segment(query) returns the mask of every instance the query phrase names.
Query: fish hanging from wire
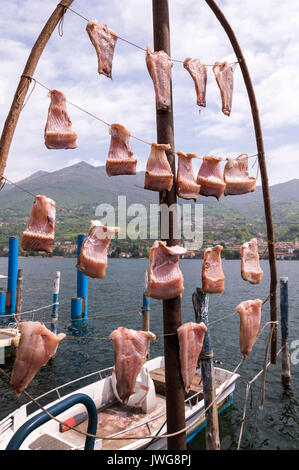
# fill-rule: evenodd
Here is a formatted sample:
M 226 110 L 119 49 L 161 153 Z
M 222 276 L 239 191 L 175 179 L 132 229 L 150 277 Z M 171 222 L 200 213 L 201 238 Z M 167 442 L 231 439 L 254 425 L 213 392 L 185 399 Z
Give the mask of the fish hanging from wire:
M 136 168 L 137 160 L 133 157 L 133 153 L 130 142 L 130 138 L 131 134 L 125 127 L 120 124 L 112 124 L 109 128 L 109 132 L 111 136 L 110 146 L 106 163 L 106 172 L 108 176 L 123 175 L 136 175 Z
M 55 355 L 59 342 L 67 336 L 63 333 L 56 335 L 48 329 L 42 323 L 35 321 L 24 321 L 20 323 L 21 336 L 11 376 L 10 384 L 18 396 L 22 393 L 33 379 L 42 366 L 46 365 L 49 359 Z
M 203 292 L 213 294 L 221 294 L 224 292 L 225 280 L 225 276 L 223 272 L 221 258 L 221 252 L 223 248 L 220 244 L 216 246 L 205 249 L 204 254 L 204 258 L 202 264 L 202 286 Z
M 88 22 L 86 30 L 92 43 L 95 48 L 98 60 L 98 73 L 104 75 L 109 78 L 112 78 L 112 65 L 113 61 L 114 51 L 118 37 L 116 33 L 105 24 L 98 24 L 96 20 Z
M 192 159 L 197 158 L 197 154 L 189 153 L 177 152 L 178 160 L 178 164 L 176 184 L 176 192 L 179 197 L 186 199 L 193 199 L 196 203 L 200 189 L 200 185 L 197 184 L 194 175 L 192 167 Z
M 261 316 L 262 302 L 259 298 L 255 300 L 250 300 L 242 302 L 236 307 L 236 311 L 240 314 L 240 351 L 243 356 L 244 360 L 251 352 L 257 336 L 260 325 L 261 320 Z
M 198 323 L 189 322 L 182 325 L 177 329 L 178 338 L 179 338 L 180 359 L 181 371 L 185 387 L 185 391 L 188 392 L 192 385 L 192 382 L 196 372 L 198 361 L 199 356 L 201 352 L 205 335 L 207 329 L 206 325 L 202 322 L 198 324 Z
M 49 93 L 51 101 L 48 111 L 48 115 L 45 130 L 45 144 L 48 149 L 73 149 L 77 148 L 76 140 L 78 134 L 71 129 L 72 123 L 67 113 L 66 106 L 66 98 L 64 94 L 58 90 L 52 89 Z
M 44 251 L 50 254 L 53 250 L 52 243 L 53 243 L 55 234 L 56 218 L 56 211 L 55 202 L 51 199 L 43 195 L 37 195 L 34 200 L 33 206 L 31 212 L 29 221 L 25 230 L 23 233 L 21 245 L 23 250 L 28 251 Z
M 199 194 L 205 196 L 211 196 L 216 197 L 218 201 L 221 197 L 225 189 L 226 185 L 223 178 L 223 174 L 221 170 L 220 163 L 223 159 L 221 157 L 205 156 L 203 158 L 202 164 L 198 172 L 196 183 L 200 186 Z
M 149 45 L 146 48 L 146 63 L 148 70 L 149 74 L 153 81 L 156 99 L 156 105 L 158 110 L 167 111 L 170 109 L 171 101 L 171 71 L 173 64 L 170 58 L 165 51 L 152 51 Z
M 150 251 L 148 271 L 148 276 L 147 297 L 149 297 L 160 300 L 173 298 L 182 294 L 184 287 L 184 281 L 182 273 L 179 266 L 179 255 L 185 254 L 187 250 L 184 248 L 177 245 L 175 246 L 167 246 L 165 241 L 155 241 Z
M 111 333 L 109 337 L 113 341 L 114 351 L 115 370 L 117 383 L 116 386 L 117 392 L 124 405 L 128 402 L 129 398 L 134 392 L 137 377 L 140 372 L 142 367 L 146 360 L 149 347 L 149 343 L 151 339 L 155 340 L 157 336 L 148 331 L 136 331 L 132 329 L 128 329 L 123 327 L 119 327 Z
M 258 244 L 256 238 L 252 238 L 249 242 L 244 243 L 241 247 L 240 251 L 241 255 L 241 275 L 244 280 L 249 282 L 252 284 L 260 284 L 263 274 L 263 269 L 262 271 L 259 261 Z
M 201 107 L 206 107 L 206 95 L 207 73 L 207 67 L 201 63 L 200 59 L 196 58 L 194 59 L 190 58 L 186 58 L 183 64 L 184 68 L 188 71 L 194 81 L 197 98 L 197 105 Z
M 224 196 L 231 195 L 238 195 L 245 194 L 250 192 L 254 192 L 256 188 L 256 178 L 249 176 L 248 167 L 248 154 L 242 154 L 235 158 L 227 158 L 227 162 L 225 166 L 223 175 L 226 186 L 224 192 Z
M 220 91 L 222 103 L 222 111 L 225 115 L 230 116 L 232 105 L 233 88 L 234 82 L 234 77 L 233 70 L 230 64 L 226 62 L 216 62 L 213 67 L 213 71 Z
M 170 191 L 172 187 L 173 183 L 173 174 L 165 152 L 171 148 L 169 144 L 161 144 L 151 143 L 151 149 L 150 154 L 147 161 L 145 175 L 145 179 L 144 188 L 150 190 L 157 191 L 161 191 L 165 190 Z
M 110 227 L 104 226 L 99 220 L 93 220 L 87 236 L 83 241 L 78 259 L 77 268 L 83 273 L 92 278 L 103 279 L 106 274 L 106 270 L 108 262 L 107 252 L 112 238 L 114 234 L 119 232 L 119 227 Z

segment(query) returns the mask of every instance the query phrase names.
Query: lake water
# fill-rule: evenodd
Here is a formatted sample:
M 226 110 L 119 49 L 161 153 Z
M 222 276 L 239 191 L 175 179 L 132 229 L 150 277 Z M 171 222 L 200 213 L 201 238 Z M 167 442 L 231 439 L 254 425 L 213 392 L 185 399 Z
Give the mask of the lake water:
M 61 282 L 58 332 L 63 332 L 68 336 L 60 343 L 55 360 L 41 369 L 28 388 L 28 392 L 35 396 L 73 379 L 113 364 L 113 348 L 108 336 L 118 325 L 141 330 L 142 320 L 138 312 L 126 313 L 141 308 L 144 273 L 148 263 L 147 259 L 110 259 L 105 280 L 89 280 L 88 314 L 90 318 L 78 328 L 70 322 L 71 297 L 76 296 L 76 260 L 68 258 L 20 258 L 18 266 L 24 268 L 24 290 L 36 288 L 55 276 L 55 270 L 61 271 Z M 292 378 L 290 388 L 286 391 L 281 382 L 281 370 L 280 355 L 277 365 L 270 365 L 267 372 L 265 405 L 262 411 L 257 403 L 261 382 L 259 378 L 254 384 L 249 399 L 241 449 L 297 449 L 299 436 L 299 364 L 295 364 L 299 358 L 299 353 L 291 349 L 295 360 L 291 366 Z M 269 330 L 267 326 L 250 355 L 238 371 L 242 378 L 237 383 L 232 406 L 221 414 L 219 424 L 222 449 L 236 449 L 239 436 L 245 396 L 246 382 L 250 380 L 262 369 Z M 210 295 L 209 322 L 233 312 L 240 301 L 257 298 L 266 299 L 269 289 L 269 275 L 268 260 L 261 261 L 264 274 L 261 284 L 256 287 L 242 280 L 240 274 L 240 261 L 223 260 L 223 267 L 226 277 L 226 285 L 224 295 Z M 223 362 L 222 367 L 233 371 L 240 360 L 239 341 L 239 317 L 236 315 L 209 327 L 215 359 Z M 278 261 L 278 276 L 289 276 L 289 344 L 299 339 L 299 261 Z M 195 288 L 201 286 L 201 260 L 181 260 L 180 264 L 184 277 L 185 288 L 182 299 L 182 322 L 195 321 L 191 297 Z M 158 336 L 156 341 L 151 342 L 151 357 L 163 354 L 163 333 L 161 301 L 151 300 L 151 312 L 150 329 Z M 18 402 L 5 379 L 0 377 L 0 419 L 28 400 L 22 396 Z M 45 289 L 24 293 L 24 311 L 52 303 L 52 285 Z M 49 327 L 51 308 L 35 314 L 34 320 L 43 320 Z M 193 449 L 205 449 L 204 432 L 192 444 Z M 269 302 L 263 306 L 262 325 L 269 321 Z M 0 274 L 7 274 L 7 258 L 0 258 Z M 3 367 L 10 375 L 14 360 L 7 360 Z M 2 279 L 0 287 L 7 284 Z M 32 313 L 25 318 L 32 319 Z

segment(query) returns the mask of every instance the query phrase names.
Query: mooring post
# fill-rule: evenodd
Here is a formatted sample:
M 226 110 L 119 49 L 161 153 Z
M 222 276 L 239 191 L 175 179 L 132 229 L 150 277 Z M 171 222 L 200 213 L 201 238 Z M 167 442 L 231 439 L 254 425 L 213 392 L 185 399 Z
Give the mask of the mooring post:
M 83 299 L 78 297 L 73 297 L 71 300 L 71 319 L 74 320 L 82 320 L 82 307 Z
M 87 318 L 88 296 L 88 277 L 84 274 L 78 269 L 77 270 L 77 297 L 82 299 L 82 318 Z M 79 258 L 81 248 L 84 241 L 86 237 L 87 236 L 83 234 L 79 234 L 77 240 L 77 254 Z
M 22 293 L 23 281 L 23 270 L 21 267 L 19 270 L 18 268 L 17 281 L 17 286 L 16 305 L 16 309 L 15 318 L 18 323 L 21 319 L 21 315 L 23 303 Z
M 18 237 L 9 237 L 9 245 L 8 268 L 8 272 L 7 295 L 7 301 L 8 313 L 14 314 L 16 310 L 17 281 L 18 269 Z
M 4 290 L 0 290 L 0 315 L 5 315 L 5 308 L 6 298 L 6 294 Z
M 167 446 L 168 450 L 186 450 L 185 413 L 185 403 L 184 405 L 185 393 L 184 386 L 180 370 L 179 345 L 177 334 L 177 329 L 181 324 L 181 297 L 180 296 L 167 300 L 163 300 L 164 351 L 165 365 L 166 401 L 167 433 L 171 434 L 181 430 L 183 431 L 167 439 Z M 170 144 L 171 148 L 166 154 L 174 177 L 174 183 L 171 191 L 160 192 L 160 204 L 165 204 L 169 207 L 176 203 L 175 176 L 176 172 L 175 165 L 174 129 L 173 120 L 172 91 L 172 86 L 170 82 L 171 103 L 168 111 L 161 111 L 156 108 L 157 139 L 157 143 L 162 144 Z M 168 0 L 152 0 L 153 20 L 154 51 L 164 50 L 171 58 L 170 44 L 169 15 Z M 168 246 L 176 245 L 179 242 L 174 238 L 177 231 L 177 221 L 172 211 L 168 211 L 169 235 L 166 241 Z M 162 219 L 160 224 L 168 222 Z
M 291 376 L 290 367 L 290 360 L 288 338 L 288 277 L 280 277 L 280 302 L 281 324 L 281 343 L 282 349 L 281 353 L 282 373 L 282 380 L 285 385 L 289 384 Z
M 213 359 L 213 354 L 210 337 L 209 330 L 207 329 L 204 340 L 202 350 L 200 356 L 201 370 L 203 385 L 204 399 L 205 407 L 207 410 L 205 414 L 206 420 L 205 434 L 206 440 L 206 450 L 220 450 L 218 415 L 215 386 Z M 192 295 L 192 300 L 195 313 L 195 319 L 197 323 L 203 322 L 208 327 L 208 318 L 209 296 L 203 292 L 199 287 Z M 211 403 L 213 403 L 209 409 L 207 409 Z
M 147 292 L 148 280 L 147 271 L 145 271 L 144 287 L 143 294 L 142 316 L 142 330 L 145 331 L 149 331 L 150 327 L 150 298 L 147 298 L 146 294 Z
M 54 278 L 53 298 L 53 304 L 51 318 L 51 331 L 55 333 L 56 333 L 57 329 L 58 311 L 59 294 L 60 286 L 60 271 L 56 271 L 55 280 Z

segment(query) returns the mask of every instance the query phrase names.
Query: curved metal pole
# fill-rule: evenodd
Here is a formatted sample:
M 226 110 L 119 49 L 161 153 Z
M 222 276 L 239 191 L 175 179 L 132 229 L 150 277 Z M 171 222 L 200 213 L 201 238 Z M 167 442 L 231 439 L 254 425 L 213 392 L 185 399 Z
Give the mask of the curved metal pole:
M 0 184 L 5 171 L 7 159 L 14 133 L 22 108 L 32 77 L 42 53 L 54 30 L 68 7 L 73 3 L 73 0 L 62 0 L 57 6 L 45 25 L 34 45 L 29 56 L 14 96 L 9 113 L 4 125 L 0 141 Z
M 277 321 L 277 302 L 276 298 L 277 284 L 277 274 L 275 248 L 274 228 L 273 224 L 269 185 L 264 149 L 263 138 L 258 107 L 253 86 L 248 68 L 240 46 L 234 32 L 226 18 L 214 0 L 205 0 L 208 5 L 212 10 L 224 29 L 231 43 L 239 63 L 249 98 L 254 126 L 258 153 L 258 158 L 261 176 L 265 215 L 267 231 L 270 274 L 270 317 L 273 322 Z M 277 364 L 277 324 L 272 324 L 273 332 L 271 344 L 271 364 Z

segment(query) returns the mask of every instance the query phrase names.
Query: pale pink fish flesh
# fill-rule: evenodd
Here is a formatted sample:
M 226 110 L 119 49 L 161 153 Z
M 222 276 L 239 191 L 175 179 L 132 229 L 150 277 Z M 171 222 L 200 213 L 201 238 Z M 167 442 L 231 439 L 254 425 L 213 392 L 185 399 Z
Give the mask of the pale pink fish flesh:
M 197 156 L 196 154 L 177 152 L 178 158 L 178 165 L 176 187 L 176 192 L 179 197 L 186 199 L 192 199 L 195 201 L 197 201 L 200 189 L 200 185 L 197 184 L 194 175 L 192 167 L 192 158 L 196 158 Z
M 105 24 L 98 24 L 96 20 L 88 22 L 86 29 L 90 39 L 95 48 L 97 54 L 98 62 L 98 73 L 107 76 L 108 78 L 112 78 L 112 66 L 114 51 L 118 37 L 116 33 L 112 30 Z
M 223 176 L 220 165 L 222 157 L 204 156 L 203 161 L 198 173 L 196 182 L 200 185 L 200 190 L 199 194 L 205 196 L 212 196 L 216 197 L 218 202 L 224 191 L 226 186 L 224 181 Z
M 114 352 L 115 370 L 117 382 L 116 387 L 118 395 L 125 405 L 128 401 L 130 396 L 133 394 L 137 377 L 140 372 L 142 367 L 146 360 L 149 347 L 150 338 L 156 340 L 156 336 L 152 333 L 148 331 L 136 331 L 132 329 L 128 329 L 123 327 L 119 327 L 110 334 L 110 338 L 113 342 Z
M 47 121 L 45 129 L 45 144 L 48 149 L 73 149 L 77 148 L 76 140 L 77 136 L 76 132 L 72 131 L 71 126 L 72 124 L 66 110 L 66 99 L 63 93 L 57 90 L 51 90 L 49 93 L 51 100 L 50 106 L 49 107 Z
M 56 335 L 39 322 L 35 321 L 25 321 L 20 323 L 21 335 L 19 344 L 11 376 L 10 384 L 16 393 L 18 395 L 24 391 L 28 385 L 33 379 L 41 367 L 46 365 L 49 359 L 55 355 L 59 343 L 66 335 L 62 333 Z
M 226 62 L 221 62 L 223 63 L 216 62 L 213 67 L 213 71 L 216 79 L 216 81 L 220 90 L 222 103 L 222 111 L 225 115 L 229 116 L 231 112 L 232 104 L 232 100 L 234 79 L 232 67 Z
M 119 227 L 107 227 L 96 221 L 92 221 L 91 227 L 87 236 L 84 240 L 81 248 L 78 260 L 77 267 L 81 272 L 90 277 L 99 279 L 103 279 L 106 275 L 106 270 L 108 262 L 107 252 L 112 238 L 119 230 Z
M 106 172 L 109 176 L 122 175 L 136 175 L 136 168 L 137 160 L 133 158 L 133 154 L 130 142 L 130 138 L 131 134 L 125 127 L 119 124 L 112 124 L 109 130 L 111 135 L 111 139 L 110 146 L 106 163 Z
M 170 191 L 172 187 L 173 183 L 173 174 L 165 152 L 171 148 L 169 144 L 161 144 L 151 143 L 151 151 L 147 161 L 146 167 L 145 176 L 144 188 L 150 190 L 157 191 L 161 191 L 165 190 Z
M 171 60 L 169 56 L 163 51 L 151 51 L 150 45 L 146 47 L 146 62 L 149 73 L 153 81 L 156 99 L 156 103 L 157 109 L 165 111 L 169 110 L 171 103 L 171 70 L 173 65 Z
M 261 316 L 262 302 L 259 298 L 255 300 L 250 300 L 242 302 L 236 307 L 236 311 L 240 314 L 240 350 L 242 355 L 244 359 L 249 355 L 252 350 L 254 344 L 259 330 L 261 320 Z
M 42 195 L 36 195 L 31 212 L 29 221 L 25 230 L 22 236 L 22 249 L 28 251 L 44 251 L 50 254 L 53 250 L 52 244 L 54 240 L 56 221 L 56 212 L 55 203 L 53 200 Z
M 263 271 L 260 266 L 259 259 L 258 246 L 257 239 L 253 238 L 248 242 L 244 243 L 241 247 L 241 275 L 244 280 L 249 282 L 252 284 L 259 284 L 261 280 L 263 275 Z
M 225 281 L 225 277 L 223 272 L 221 258 L 221 252 L 223 248 L 220 244 L 216 246 L 211 248 L 207 248 L 204 253 L 204 257 L 202 265 L 202 288 L 205 293 L 214 294 L 214 293 L 221 294 L 224 292 Z
M 256 187 L 256 178 L 249 176 L 248 167 L 248 154 L 242 154 L 235 158 L 227 158 L 227 162 L 224 168 L 224 174 L 223 174 L 226 185 L 224 193 L 225 196 L 230 195 L 237 195 L 244 194 L 255 191 Z
M 179 255 L 186 253 L 186 249 L 177 245 L 178 246 L 166 246 L 166 242 L 160 241 L 155 241 L 150 251 L 148 271 L 148 285 L 147 296 L 158 300 L 174 298 L 180 295 L 184 289 L 184 281 L 182 273 L 179 266 Z
M 193 378 L 194 378 L 196 372 L 199 356 L 201 352 L 207 327 L 203 322 L 199 323 L 188 322 L 182 325 L 177 329 L 178 339 L 179 337 L 180 357 L 181 371 L 183 380 L 185 387 L 187 393 L 191 387 Z
M 184 62 L 184 67 L 190 74 L 194 82 L 197 98 L 197 105 L 202 107 L 206 107 L 206 95 L 207 73 L 207 69 L 205 65 L 201 63 L 200 59 L 196 58 L 195 59 L 187 58 Z

